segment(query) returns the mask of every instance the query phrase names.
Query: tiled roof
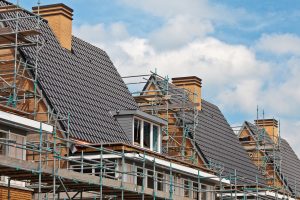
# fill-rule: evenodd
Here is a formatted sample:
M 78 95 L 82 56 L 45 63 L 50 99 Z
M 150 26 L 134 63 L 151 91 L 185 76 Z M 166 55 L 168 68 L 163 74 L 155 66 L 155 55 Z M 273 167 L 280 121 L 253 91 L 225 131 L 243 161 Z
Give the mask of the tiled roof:
M 257 175 L 260 183 L 265 183 L 262 176 L 257 169 L 257 167 L 253 164 L 248 155 L 236 136 L 220 110 L 217 106 L 210 103 L 208 101 L 202 100 L 202 109 L 199 113 L 199 123 L 196 129 L 195 136 L 197 148 L 200 154 L 209 162 L 213 162 L 224 166 L 224 170 L 223 175 L 229 176 L 230 174 L 234 175 L 236 169 L 237 176 L 243 177 L 251 181 L 247 181 L 237 180 L 241 184 L 246 182 L 255 184 Z M 168 84 L 169 94 L 176 94 L 184 92 L 184 90 L 176 88 L 176 86 L 172 84 Z M 180 103 L 180 100 L 175 98 L 171 98 L 170 103 Z M 160 80 L 156 83 L 161 84 Z M 191 118 L 194 116 L 190 116 Z
M 38 71 L 38 81 L 41 88 L 50 105 L 58 112 L 66 116 L 70 113 L 70 125 L 71 137 L 82 140 L 94 143 L 109 142 L 129 142 L 126 135 L 116 120 L 109 113 L 110 110 L 124 110 L 137 109 L 137 105 L 110 59 L 106 52 L 76 37 L 72 37 L 72 52 L 62 48 L 45 20 L 40 24 L 41 30 L 40 29 L 42 39 L 46 41 L 46 45 L 42 49 L 39 54 Z M 26 60 L 34 60 L 34 48 L 25 48 L 21 50 Z M 34 20 L 20 20 L 20 27 L 25 30 L 30 29 L 34 26 Z M 0 7 L 10 3 L 0 0 Z M 22 12 L 21 15 L 33 15 L 29 12 Z M 1 15 L 1 17 L 7 18 L 7 15 Z M 11 23 L 7 25 L 15 26 Z
M 281 169 L 281 173 L 282 180 L 284 180 L 286 184 L 293 193 L 296 191 L 298 198 L 300 195 L 300 161 L 299 159 L 292 148 L 286 140 L 281 138 L 280 141 L 280 150 L 281 166 L 280 171 Z M 255 125 L 249 122 L 245 122 L 245 125 L 248 126 L 254 137 L 256 138 L 258 134 L 258 131 Z M 265 139 L 268 144 L 273 144 L 273 140 L 270 138 L 268 134 L 265 134 Z
M 287 183 L 287 184 L 292 191 L 297 193 L 297 197 L 300 197 L 300 161 L 294 151 L 289 144 L 285 139 L 281 139 L 281 143 L 280 147 L 281 153 L 281 171 L 283 176 Z
M 196 138 L 197 144 L 207 159 L 211 159 L 215 162 L 221 162 L 224 166 L 224 175 L 234 174 L 236 170 L 238 176 L 243 177 L 251 181 L 238 180 L 239 183 L 247 182 L 248 184 L 255 183 L 257 175 L 260 183 L 264 183 L 263 178 L 257 169 L 257 167 L 253 164 L 248 155 L 236 136 L 222 113 L 218 107 L 202 99 L 202 109 L 199 115 L 199 123 L 196 130 Z

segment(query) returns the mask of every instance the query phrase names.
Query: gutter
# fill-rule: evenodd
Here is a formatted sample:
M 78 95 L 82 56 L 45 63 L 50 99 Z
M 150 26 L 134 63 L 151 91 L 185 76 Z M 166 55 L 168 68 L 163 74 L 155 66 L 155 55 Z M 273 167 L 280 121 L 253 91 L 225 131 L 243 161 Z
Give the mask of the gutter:
M 54 129 L 53 126 L 40 122 L 23 117 L 9 113 L 1 111 L 0 112 L 0 121 L 4 123 L 4 124 L 8 124 L 10 126 L 21 127 L 29 129 L 33 129 L 37 131 L 41 130 L 44 131 L 51 133 L 52 133 Z
M 177 170 L 180 172 L 182 172 L 190 174 L 194 176 L 199 176 L 203 178 L 203 177 L 211 180 L 212 181 L 217 182 L 221 181 L 221 182 L 226 184 L 230 184 L 230 181 L 223 178 L 220 179 L 218 176 L 214 175 L 198 170 L 182 165 L 174 163 L 157 158 L 150 156 L 144 155 L 137 153 L 126 153 L 123 155 L 127 158 L 135 158 L 140 159 L 144 158 L 149 161 L 157 163 L 158 165 Z M 112 158 L 110 159 L 117 158 L 121 158 L 123 157 L 119 155 L 108 154 L 104 155 L 89 155 L 83 156 L 84 159 L 88 160 L 101 159 L 107 159 Z M 71 159 L 80 160 L 82 157 L 80 156 L 70 156 L 69 158 Z

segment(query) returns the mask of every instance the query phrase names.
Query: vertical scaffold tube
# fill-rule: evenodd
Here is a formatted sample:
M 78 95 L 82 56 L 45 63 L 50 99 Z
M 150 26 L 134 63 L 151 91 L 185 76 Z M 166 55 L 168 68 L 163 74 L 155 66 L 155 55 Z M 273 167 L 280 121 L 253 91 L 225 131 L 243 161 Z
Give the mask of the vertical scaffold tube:
M 173 198 L 173 176 L 172 172 L 173 174 L 172 169 L 172 164 L 170 161 L 170 178 L 169 176 L 170 182 L 169 197 L 170 200 L 174 199 Z M 174 178 L 175 180 L 175 177 Z
M 56 127 L 54 127 L 53 134 L 53 200 L 57 199 L 56 198 Z
M 39 167 L 38 172 L 39 170 L 39 176 L 38 191 L 38 200 L 41 200 L 41 186 L 42 182 L 41 184 L 42 180 L 42 152 L 43 142 L 42 127 L 42 122 L 40 122 L 39 140 Z
M 103 184 L 102 186 L 103 182 L 103 145 L 101 142 L 100 157 L 100 200 L 104 199 L 103 198 L 102 192 L 103 188 Z

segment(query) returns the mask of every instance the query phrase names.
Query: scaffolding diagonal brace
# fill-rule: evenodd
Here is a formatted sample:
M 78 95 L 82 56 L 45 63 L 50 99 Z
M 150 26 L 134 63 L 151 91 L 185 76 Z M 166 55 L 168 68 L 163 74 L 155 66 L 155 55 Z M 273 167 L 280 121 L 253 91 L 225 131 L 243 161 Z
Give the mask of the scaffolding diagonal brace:
M 61 185 L 63 188 L 69 200 L 71 200 L 71 198 L 67 190 L 67 189 L 64 184 L 60 177 L 58 177 L 56 178 L 60 181 Z

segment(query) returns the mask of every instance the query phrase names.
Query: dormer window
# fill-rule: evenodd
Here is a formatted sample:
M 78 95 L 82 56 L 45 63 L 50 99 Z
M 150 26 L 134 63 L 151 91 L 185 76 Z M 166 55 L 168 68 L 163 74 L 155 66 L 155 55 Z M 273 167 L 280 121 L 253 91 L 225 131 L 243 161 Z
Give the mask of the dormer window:
M 128 139 L 132 141 L 132 145 L 138 146 L 146 149 L 160 153 L 161 151 L 162 137 L 161 135 L 162 127 L 167 125 L 167 121 L 163 119 L 158 117 L 139 110 L 121 110 L 119 111 L 111 111 L 112 117 L 113 115 L 124 131 L 128 138 Z
M 141 129 L 142 121 L 138 119 L 134 119 L 134 145 L 141 146 Z
M 144 148 L 146 148 L 150 149 L 152 147 L 150 146 L 151 140 L 150 142 L 151 138 L 151 129 L 152 127 L 150 123 L 145 121 L 143 121 L 143 134 L 144 138 L 143 143 Z
M 160 152 L 160 126 L 158 126 L 158 125 L 148 121 L 134 117 L 133 132 L 133 141 L 134 145 L 140 146 L 140 147 L 152 150 L 158 152 Z
M 152 138 L 153 142 L 153 151 L 155 151 L 159 152 L 159 138 L 160 140 L 159 126 L 153 125 L 153 138 L 152 136 L 153 140 Z

